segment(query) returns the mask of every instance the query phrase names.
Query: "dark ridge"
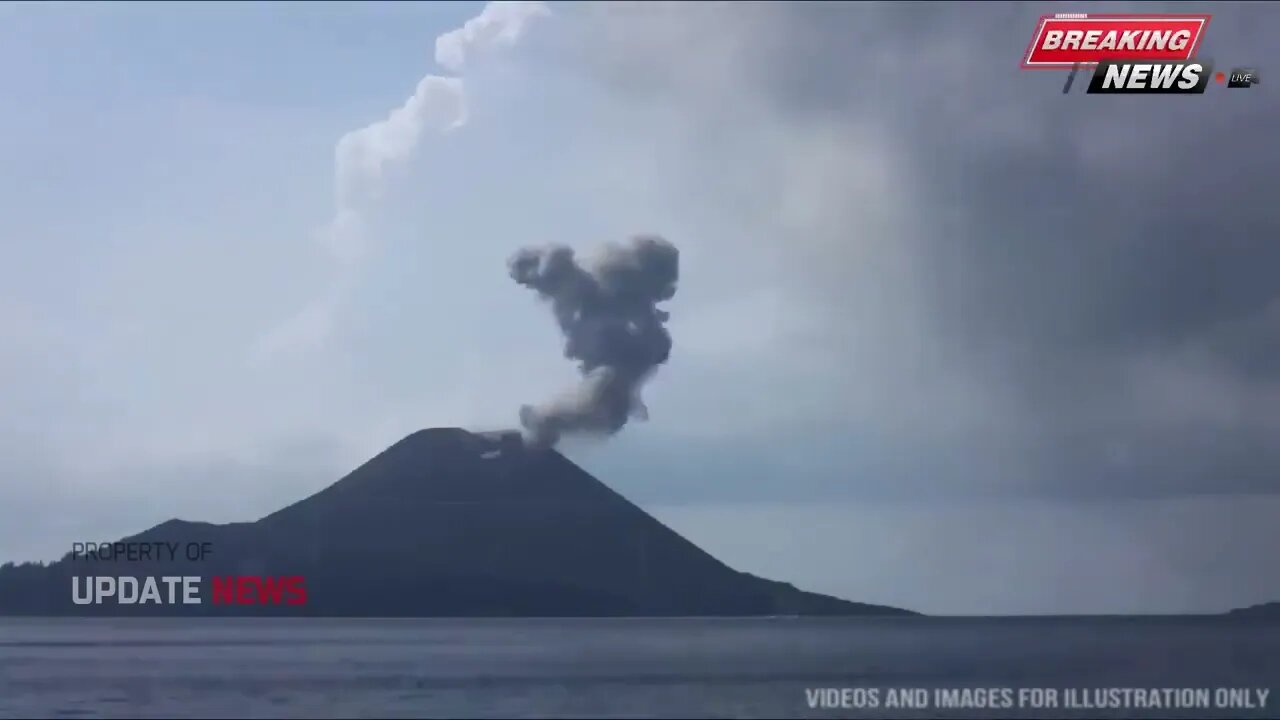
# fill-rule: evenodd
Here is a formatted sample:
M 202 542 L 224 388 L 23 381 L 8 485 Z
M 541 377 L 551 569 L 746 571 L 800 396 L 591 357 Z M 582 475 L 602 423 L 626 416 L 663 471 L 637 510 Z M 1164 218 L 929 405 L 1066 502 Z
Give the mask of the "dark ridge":
M 1280 602 L 1269 602 L 1231 610 L 1227 614 L 1233 617 L 1264 619 L 1275 619 L 1280 620 Z
M 417 431 L 377 455 L 328 488 L 253 522 L 218 525 L 172 519 L 125 540 L 134 542 L 207 543 L 213 555 L 197 563 L 188 559 L 112 562 L 64 559 L 50 565 L 9 565 L 0 570 L 0 614 L 272 614 L 346 616 L 695 616 L 915 614 L 905 610 L 850 602 L 808 592 L 731 569 L 655 519 L 552 449 L 527 447 L 517 432 L 472 433 L 454 427 Z M 76 605 L 71 602 L 71 577 L 89 575 L 200 575 L 202 605 Z M 223 606 L 210 603 L 209 577 L 228 575 L 304 576 L 309 601 L 303 606 Z

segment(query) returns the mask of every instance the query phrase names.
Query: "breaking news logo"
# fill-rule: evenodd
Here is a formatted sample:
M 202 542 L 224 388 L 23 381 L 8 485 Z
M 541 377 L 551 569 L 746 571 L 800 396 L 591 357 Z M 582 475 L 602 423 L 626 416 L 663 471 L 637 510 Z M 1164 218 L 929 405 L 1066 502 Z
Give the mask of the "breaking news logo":
M 1210 14 L 1113 14 L 1060 13 L 1040 17 L 1022 60 L 1022 69 L 1070 69 L 1062 93 L 1069 93 L 1079 69 L 1090 69 L 1093 73 L 1086 94 L 1204 94 L 1211 78 L 1231 89 L 1248 88 L 1260 82 L 1257 70 L 1250 67 L 1235 67 L 1229 73 L 1213 73 L 1213 62 L 1195 57 L 1211 18 Z
M 1087 94 L 1130 94 L 1141 93 L 1164 94 L 1201 94 L 1205 92 L 1212 72 L 1212 63 L 1207 61 L 1175 62 L 1138 62 L 1111 60 L 1104 60 L 1099 62 L 1087 89 Z
M 1211 17 L 1207 14 L 1154 14 L 1112 15 L 1077 13 L 1062 13 L 1041 17 L 1023 59 L 1022 68 L 1027 69 L 1074 69 L 1080 66 L 1092 66 L 1107 60 L 1139 62 L 1185 62 L 1194 58 Z

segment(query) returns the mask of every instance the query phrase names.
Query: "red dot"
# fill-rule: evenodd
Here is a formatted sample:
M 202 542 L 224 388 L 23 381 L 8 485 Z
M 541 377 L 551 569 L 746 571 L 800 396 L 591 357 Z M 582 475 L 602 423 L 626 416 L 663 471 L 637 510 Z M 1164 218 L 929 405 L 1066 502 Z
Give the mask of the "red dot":
M 1225 74 L 1222 72 L 1217 72 L 1215 75 L 1215 81 L 1222 84 L 1225 80 Z

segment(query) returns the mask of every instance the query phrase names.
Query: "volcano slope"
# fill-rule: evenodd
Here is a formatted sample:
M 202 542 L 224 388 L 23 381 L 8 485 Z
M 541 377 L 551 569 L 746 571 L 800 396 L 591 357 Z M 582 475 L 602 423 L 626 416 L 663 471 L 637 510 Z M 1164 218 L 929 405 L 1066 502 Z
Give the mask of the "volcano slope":
M 117 562 L 64 558 L 48 566 L 10 565 L 0 571 L 0 613 L 35 615 L 85 614 L 144 615 L 254 614 L 364 617 L 914 615 L 907 610 L 845 601 L 733 570 L 656 520 L 553 449 L 528 448 L 515 433 L 476 434 L 455 427 L 415 431 L 324 490 L 254 522 L 219 525 L 172 520 L 123 540 L 129 542 L 207 543 L 212 555 L 197 564 L 184 559 Z M 90 575 L 199 575 L 207 585 L 211 576 L 303 576 L 308 597 L 305 605 L 218 605 L 210 602 L 208 586 L 201 588 L 202 604 L 76 605 L 71 600 L 71 577 Z

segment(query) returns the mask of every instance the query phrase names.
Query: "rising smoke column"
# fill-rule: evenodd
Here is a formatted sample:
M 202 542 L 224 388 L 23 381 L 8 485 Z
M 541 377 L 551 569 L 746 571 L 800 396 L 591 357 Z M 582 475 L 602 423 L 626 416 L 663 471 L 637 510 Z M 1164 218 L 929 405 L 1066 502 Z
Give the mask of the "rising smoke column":
M 558 246 L 520 249 L 508 263 L 513 280 L 537 292 L 550 305 L 565 339 L 565 356 L 578 361 L 583 380 L 570 392 L 542 405 L 521 407 L 520 420 L 531 443 L 553 446 L 564 433 L 614 434 L 633 417 L 648 417 L 638 392 L 644 383 L 669 356 L 673 343 L 665 325 L 670 315 L 656 306 L 674 296 L 678 275 L 678 250 L 666 240 L 655 236 L 640 236 L 622 244 L 608 245 L 594 263 L 580 264 L 571 248 Z

